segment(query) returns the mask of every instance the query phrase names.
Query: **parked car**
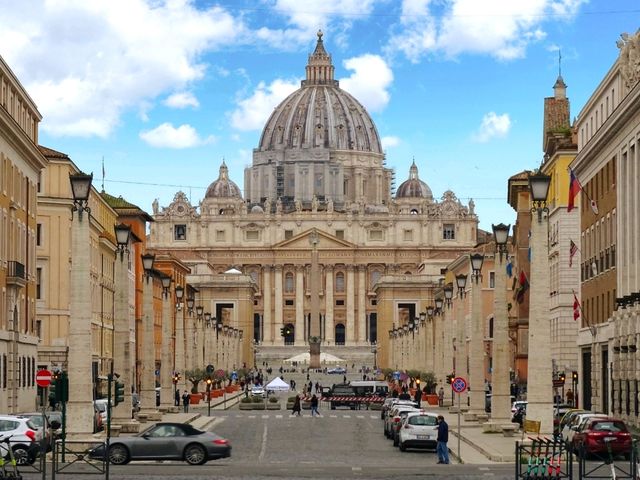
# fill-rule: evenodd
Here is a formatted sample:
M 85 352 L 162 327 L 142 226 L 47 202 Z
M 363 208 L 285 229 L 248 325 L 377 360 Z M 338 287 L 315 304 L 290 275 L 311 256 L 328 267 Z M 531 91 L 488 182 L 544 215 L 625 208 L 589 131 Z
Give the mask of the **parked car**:
M 437 441 L 437 432 L 438 428 L 437 419 L 437 414 L 419 411 L 421 412 L 407 412 L 407 415 L 398 433 L 398 444 L 400 451 L 404 451 L 409 448 L 426 448 L 435 449 Z
M 29 419 L 32 425 L 38 430 L 40 438 L 44 440 L 46 449 L 47 452 L 51 450 L 56 437 L 61 433 L 62 419 L 62 413 L 59 411 L 45 411 L 45 420 L 43 421 L 42 412 L 22 413 L 17 416 Z M 46 422 L 46 435 L 43 435 L 44 429 L 44 422 Z
M 390 409 L 388 414 L 384 421 L 383 432 L 386 438 L 393 438 L 393 424 L 399 424 L 401 420 L 401 413 L 411 411 L 418 411 L 417 407 L 411 404 L 399 404 Z
M 587 419 L 599 417 L 600 418 L 607 418 L 607 416 L 603 414 L 598 414 L 591 412 L 583 412 L 579 413 L 572 417 L 569 423 L 565 425 L 561 433 L 561 439 L 564 441 L 568 448 L 573 445 L 573 437 L 576 432 L 580 430 L 581 426 Z
M 607 458 L 610 451 L 613 456 L 622 454 L 626 460 L 630 460 L 632 445 L 632 437 L 624 422 L 616 419 L 599 417 L 589 417 L 573 435 L 572 446 L 576 452 L 588 455 L 592 455 L 596 454 L 602 458 Z
M 264 398 L 265 396 L 265 392 L 264 388 L 260 385 L 256 385 L 251 388 L 251 396 Z
M 121 465 L 138 460 L 183 460 L 192 465 L 204 464 L 209 460 L 230 457 L 231 453 L 231 446 L 227 439 L 221 437 L 212 432 L 206 432 L 199 430 L 188 424 L 163 422 L 154 425 L 134 436 L 112 437 L 108 453 L 108 459 L 112 464 Z M 105 455 L 105 448 L 103 444 L 88 451 L 91 458 L 103 459 Z
M 0 438 L 5 438 L 10 437 L 9 441 L 18 465 L 25 465 L 34 463 L 38 455 L 42 438 L 42 431 L 38 432 L 38 428 L 33 424 L 29 418 L 9 415 L 0 415 Z M 0 456 L 7 457 L 9 453 L 5 443 L 0 443 Z
M 342 367 L 332 367 L 334 368 L 329 368 L 327 371 L 328 374 L 346 374 L 347 371 L 346 368 Z
M 412 400 L 404 400 L 396 398 L 390 397 L 385 399 L 382 406 L 381 411 L 381 419 L 385 420 L 389 412 L 394 406 L 401 405 L 408 405 L 412 406 L 417 407 L 417 403 Z
M 512 403 L 511 412 L 513 414 L 515 414 L 517 410 L 518 410 L 520 406 L 524 406 L 525 411 L 526 413 L 526 406 L 528 402 L 526 401 L 518 400 L 520 401 L 515 401 Z
M 395 447 L 399 446 L 399 433 L 403 424 L 409 413 L 414 412 L 419 412 L 419 409 L 415 408 L 410 410 L 406 409 L 402 409 L 398 410 L 397 416 L 398 420 L 392 422 L 390 428 L 390 437 L 393 443 L 394 448 Z
M 97 431 L 102 431 L 107 424 L 107 409 L 108 403 L 107 399 L 98 399 L 94 400 L 94 404 L 95 408 L 98 413 L 98 417 L 95 422 L 97 425 Z

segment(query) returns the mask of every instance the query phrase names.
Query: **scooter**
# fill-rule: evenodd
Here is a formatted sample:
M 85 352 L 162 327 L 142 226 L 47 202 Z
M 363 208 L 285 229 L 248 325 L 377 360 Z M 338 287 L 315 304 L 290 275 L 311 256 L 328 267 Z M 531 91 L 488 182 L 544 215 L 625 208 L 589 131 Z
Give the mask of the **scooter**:
M 9 436 L 0 437 L 0 480 L 22 480 L 22 476 L 19 471 L 14 453 L 10 443 L 10 439 L 13 435 L 7 435 Z

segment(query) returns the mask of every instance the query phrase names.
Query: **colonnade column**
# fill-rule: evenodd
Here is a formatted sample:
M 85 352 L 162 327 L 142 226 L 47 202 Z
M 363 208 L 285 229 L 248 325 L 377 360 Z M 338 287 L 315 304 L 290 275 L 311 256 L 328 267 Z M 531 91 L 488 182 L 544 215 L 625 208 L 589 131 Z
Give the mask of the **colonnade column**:
M 271 304 L 272 297 L 271 280 L 271 266 L 263 266 L 263 286 L 262 290 L 263 298 L 263 306 L 264 310 L 263 315 L 263 334 L 262 341 L 265 343 L 273 344 L 273 332 Z
M 274 306 L 275 323 L 276 333 L 280 328 L 284 327 L 283 320 L 283 302 L 282 265 L 275 265 L 275 272 L 274 284 L 275 289 Z M 284 337 L 280 336 L 276 336 L 274 339 L 274 344 L 284 345 Z
M 141 375 L 140 400 L 143 413 L 156 412 L 155 376 L 156 361 L 155 354 L 154 323 L 153 300 L 153 288 L 154 280 L 152 271 L 147 271 L 143 280 L 143 325 L 142 344 Z
M 327 264 L 325 267 L 325 340 L 328 345 L 334 344 L 334 299 L 333 295 L 334 291 L 334 286 L 333 277 L 334 273 L 333 266 Z
M 485 396 L 484 373 L 484 338 L 481 297 L 482 286 L 480 272 L 471 276 L 471 341 L 469 347 L 469 364 L 470 406 L 469 414 L 473 415 L 472 420 L 479 414 L 481 415 L 485 413 Z
M 304 267 L 299 264 L 296 268 L 295 312 L 296 316 L 295 321 L 295 327 L 294 331 L 295 335 L 295 345 L 301 345 L 305 343 L 304 330 L 305 323 L 304 306 Z
M 163 287 L 162 300 L 162 328 L 160 379 L 161 393 L 160 398 L 162 407 L 168 408 L 174 405 L 174 390 L 172 381 L 173 377 L 173 364 L 171 350 L 172 328 L 170 314 L 171 310 L 170 307 L 172 295 L 170 287 L 166 288 Z
M 347 265 L 347 271 L 346 286 L 347 290 L 346 307 L 346 332 L 345 345 L 353 345 L 355 342 L 355 306 L 354 265 Z
M 358 327 L 357 342 L 363 342 L 367 341 L 366 334 L 366 278 L 365 274 L 366 270 L 366 266 L 360 264 L 358 267 Z

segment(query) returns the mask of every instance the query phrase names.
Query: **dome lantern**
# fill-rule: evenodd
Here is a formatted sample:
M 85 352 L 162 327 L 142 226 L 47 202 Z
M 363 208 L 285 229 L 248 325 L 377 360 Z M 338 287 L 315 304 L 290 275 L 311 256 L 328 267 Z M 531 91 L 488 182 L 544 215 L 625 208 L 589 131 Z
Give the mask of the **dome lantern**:
M 218 179 L 211 183 L 206 192 L 205 198 L 242 198 L 239 187 L 234 182 L 229 179 L 228 168 L 223 160 L 219 170 L 219 175 Z
M 403 182 L 398 188 L 396 194 L 396 198 L 411 198 L 420 197 L 428 199 L 433 199 L 432 191 L 427 184 L 419 179 L 418 170 L 414 159 L 410 168 L 409 179 Z

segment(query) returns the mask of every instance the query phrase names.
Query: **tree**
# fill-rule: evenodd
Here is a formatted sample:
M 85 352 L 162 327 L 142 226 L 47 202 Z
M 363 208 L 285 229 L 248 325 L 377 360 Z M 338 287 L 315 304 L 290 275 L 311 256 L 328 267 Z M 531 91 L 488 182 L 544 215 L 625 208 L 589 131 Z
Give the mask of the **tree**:
M 188 380 L 192 383 L 191 393 L 198 393 L 198 384 L 206 378 L 207 376 L 206 372 L 200 368 L 196 368 L 194 369 L 185 371 L 185 375 Z
M 430 372 L 422 372 L 420 375 L 421 380 L 423 383 L 425 391 L 429 394 L 434 394 L 437 385 L 437 381 L 436 376 L 433 372 L 429 371 Z

